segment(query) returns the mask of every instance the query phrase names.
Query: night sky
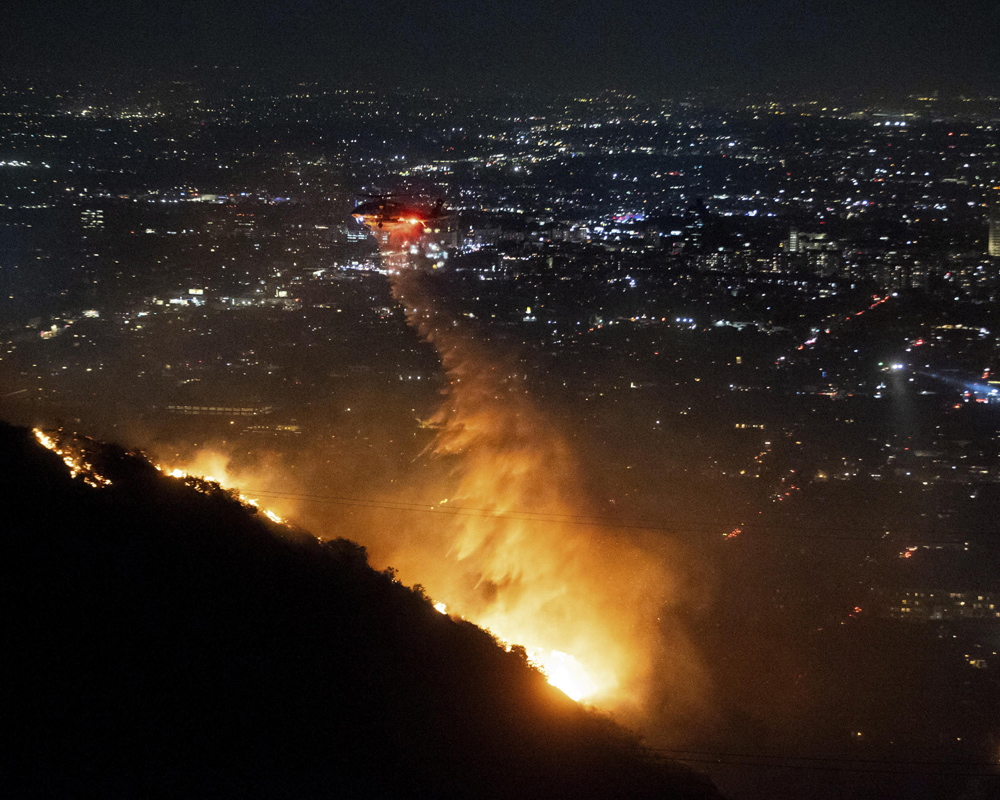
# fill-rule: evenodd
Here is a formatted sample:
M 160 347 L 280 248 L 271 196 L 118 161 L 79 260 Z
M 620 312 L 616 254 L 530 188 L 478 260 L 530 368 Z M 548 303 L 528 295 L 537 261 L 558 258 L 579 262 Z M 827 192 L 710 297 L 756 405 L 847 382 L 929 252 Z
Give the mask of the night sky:
M 234 66 L 279 76 L 353 81 L 365 79 L 401 85 L 449 86 L 485 82 L 511 88 L 522 86 L 683 90 L 715 85 L 736 89 L 775 89 L 996 90 L 1000 83 L 1000 4 L 995 0 L 688 0 L 588 0 L 416 2 L 340 2 L 336 0 L 144 0 L 7 0 L 0 30 L 0 62 L 5 73 L 29 75 L 44 69 L 59 75 L 151 69 L 161 73 L 193 66 Z

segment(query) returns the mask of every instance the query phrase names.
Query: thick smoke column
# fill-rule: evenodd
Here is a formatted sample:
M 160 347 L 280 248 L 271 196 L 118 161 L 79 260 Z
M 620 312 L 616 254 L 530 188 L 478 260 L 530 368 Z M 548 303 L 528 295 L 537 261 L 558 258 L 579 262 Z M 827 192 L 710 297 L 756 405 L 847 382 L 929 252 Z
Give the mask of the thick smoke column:
M 636 719 L 636 714 L 666 717 L 681 718 L 701 705 L 705 681 L 696 655 L 672 614 L 684 588 L 668 569 L 674 546 L 669 542 L 574 523 L 574 517 L 589 511 L 567 443 L 531 401 L 510 355 L 501 354 L 463 328 L 437 297 L 412 245 L 419 237 L 419 225 L 397 234 L 393 229 L 391 250 L 383 240 L 383 258 L 390 271 L 392 290 L 410 325 L 439 352 L 449 385 L 443 404 L 433 420 L 438 430 L 430 450 L 451 468 L 450 488 L 442 496 L 442 508 L 462 507 L 462 512 L 397 523 L 371 543 L 384 560 L 398 569 L 402 581 L 422 584 L 433 598 L 508 642 L 525 645 L 529 654 L 568 693 Z

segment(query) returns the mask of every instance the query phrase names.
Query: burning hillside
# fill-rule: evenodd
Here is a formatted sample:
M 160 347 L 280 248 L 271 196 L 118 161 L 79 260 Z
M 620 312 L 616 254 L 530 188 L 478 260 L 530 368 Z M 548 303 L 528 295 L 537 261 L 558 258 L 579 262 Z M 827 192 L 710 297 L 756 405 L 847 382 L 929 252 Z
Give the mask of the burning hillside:
M 611 711 L 637 725 L 653 720 L 659 731 L 690 721 L 703 711 L 707 692 L 705 672 L 679 621 L 680 606 L 695 592 L 676 565 L 684 555 L 680 545 L 663 535 L 603 528 L 585 523 L 596 510 L 585 489 L 574 454 L 563 434 L 531 400 L 525 375 L 511 350 L 492 345 L 464 318 L 452 313 L 438 292 L 422 255 L 409 247 L 416 234 L 407 222 L 402 233 L 386 222 L 396 249 L 384 251 L 384 262 L 394 296 L 416 336 L 434 346 L 448 386 L 437 412 L 423 424 L 435 437 L 407 474 L 404 470 L 390 492 L 353 487 L 368 498 L 354 502 L 351 515 L 308 510 L 309 528 L 324 539 L 345 535 L 365 545 L 376 568 L 393 568 L 406 584 L 421 584 L 446 613 L 484 627 L 510 647 L 523 646 L 532 662 L 569 696 Z M 191 459 L 163 454 L 164 470 L 217 477 L 226 487 L 279 504 L 277 513 L 298 517 L 309 497 L 302 491 L 332 491 L 336 481 L 325 482 L 320 467 L 305 490 L 286 469 L 244 469 L 228 460 L 225 449 L 208 446 Z M 401 525 L 399 512 L 416 509 L 439 513 L 409 514 Z
M 711 788 L 687 771 L 645 755 L 630 735 L 548 687 L 517 647 L 508 652 L 471 624 L 438 614 L 426 597 L 367 567 L 364 549 L 340 539 L 323 544 L 305 533 L 278 526 L 231 493 L 197 478 L 169 478 L 142 459 L 91 440 L 53 436 L 43 449 L 27 432 L 4 426 L 0 428 L 0 476 L 8 490 L 9 525 L 4 530 L 5 616 L 10 621 L 7 723 L 18 744 L 4 755 L 5 786 L 15 796 L 92 788 L 106 795 L 302 796 L 320 793 L 398 796 L 636 796 L 712 797 Z M 73 466 L 86 460 L 88 474 Z

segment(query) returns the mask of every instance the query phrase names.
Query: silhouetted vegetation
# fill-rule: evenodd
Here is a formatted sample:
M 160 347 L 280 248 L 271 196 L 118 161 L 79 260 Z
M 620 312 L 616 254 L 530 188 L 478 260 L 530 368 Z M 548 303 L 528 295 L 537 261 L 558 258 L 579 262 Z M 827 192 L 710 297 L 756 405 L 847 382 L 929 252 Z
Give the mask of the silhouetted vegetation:
M 5 695 L 3 711 L 7 740 L 0 777 L 4 796 L 195 797 L 717 797 L 707 780 L 644 752 L 636 737 L 595 712 L 584 710 L 546 683 L 518 647 L 507 653 L 483 630 L 437 613 L 423 594 L 369 568 L 364 548 L 342 538 L 322 544 L 305 533 L 283 532 L 221 491 L 199 491 L 161 475 L 146 462 L 114 447 L 94 443 L 90 457 L 114 485 L 97 490 L 71 478 L 57 456 L 36 446 L 29 432 L 0 424 L 0 480 L 5 498 L 2 543 Z

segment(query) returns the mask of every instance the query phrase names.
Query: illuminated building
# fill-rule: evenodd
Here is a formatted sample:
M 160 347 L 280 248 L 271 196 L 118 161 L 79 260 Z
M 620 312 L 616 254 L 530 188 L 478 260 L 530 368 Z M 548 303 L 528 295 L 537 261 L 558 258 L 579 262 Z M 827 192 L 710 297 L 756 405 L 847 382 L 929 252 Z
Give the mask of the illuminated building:
M 168 413 L 186 415 L 213 416 L 256 416 L 269 414 L 273 412 L 273 408 L 269 406 L 210 406 L 188 405 L 168 405 L 166 409 Z
M 787 244 L 788 253 L 799 253 L 800 243 L 799 238 L 800 234 L 797 228 L 791 228 Z
M 825 277 L 836 275 L 845 271 L 841 254 L 841 244 L 835 240 L 830 239 L 826 233 L 804 233 L 794 227 L 790 229 L 788 238 L 784 245 L 788 254 L 804 257 L 807 269 L 814 274 Z
M 988 255 L 996 258 L 1000 258 L 1000 187 L 992 187 L 988 194 L 989 216 Z
M 902 591 L 899 596 L 890 600 L 888 611 L 889 616 L 901 619 L 921 621 L 936 621 L 978 619 L 1000 619 L 1000 601 L 994 593 L 966 591 L 910 591 Z
M 104 226 L 104 212 L 100 209 L 86 209 L 81 212 L 82 227 L 85 229 L 102 229 Z
M 835 251 L 839 249 L 839 244 L 834 240 L 830 239 L 826 233 L 804 233 L 795 228 L 791 228 L 787 242 L 787 249 L 789 253 L 803 253 L 815 251 Z

